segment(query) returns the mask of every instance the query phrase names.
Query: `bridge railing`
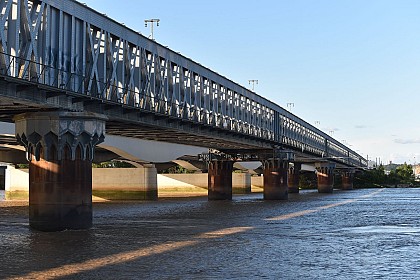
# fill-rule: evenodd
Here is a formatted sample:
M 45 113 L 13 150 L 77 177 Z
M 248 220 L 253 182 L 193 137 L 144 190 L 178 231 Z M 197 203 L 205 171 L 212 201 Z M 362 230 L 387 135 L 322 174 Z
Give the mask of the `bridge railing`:
M 0 75 L 17 78 L 26 81 L 37 84 L 46 85 L 67 92 L 89 96 L 103 101 L 107 101 L 124 105 L 132 108 L 181 119 L 249 135 L 269 140 L 274 140 L 274 135 L 272 131 L 232 117 L 226 114 L 218 113 L 186 103 L 181 103 L 175 100 L 169 100 L 163 96 L 147 94 L 146 90 L 139 90 L 134 88 L 124 87 L 112 84 L 110 80 L 105 81 L 101 80 L 92 79 L 84 75 L 79 74 L 60 69 L 56 67 L 13 56 L 0 51 L 0 55 L 8 59 L 0 60 Z M 257 104 L 251 110 L 255 114 L 261 114 L 261 107 Z M 262 123 L 262 120 L 256 116 L 249 116 L 252 121 L 255 117 L 258 123 Z M 238 116 L 251 114 L 248 112 L 240 112 Z M 16 72 L 16 75 L 11 74 Z
M 321 157 L 333 156 L 336 161 L 357 166 L 364 165 L 364 158 L 313 126 L 274 103 L 180 54 L 149 39 L 76 1 L 68 0 L 64 1 L 54 0 L 35 1 L 27 0 L 1 0 L 0 8 L 0 42 L 3 52 L 0 53 L 0 72 L 4 75 L 56 88 L 63 91 L 76 93 L 100 100 L 162 115 L 168 117 L 180 119 L 258 138 L 278 146 L 299 150 Z

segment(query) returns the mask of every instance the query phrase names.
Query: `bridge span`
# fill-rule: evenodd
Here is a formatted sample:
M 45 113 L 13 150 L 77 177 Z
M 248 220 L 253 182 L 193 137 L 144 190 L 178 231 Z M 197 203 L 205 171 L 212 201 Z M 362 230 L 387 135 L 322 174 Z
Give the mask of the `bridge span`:
M 16 123 L 16 138 L 26 149 L 30 167 L 30 223 L 32 227 L 43 230 L 54 230 L 68 228 L 88 228 L 92 225 L 91 168 L 95 146 L 103 142 L 106 134 L 210 148 L 211 152 L 200 157 L 208 163 L 209 200 L 231 199 L 232 166 L 235 161 L 261 160 L 264 168 L 264 199 L 287 199 L 288 185 L 296 185 L 296 179 L 288 181 L 288 176 L 296 178 L 302 163 L 315 163 L 318 174 L 318 188 L 320 192 L 332 192 L 333 170 L 342 168 L 346 184 L 350 186 L 354 169 L 367 167 L 367 161 L 353 150 L 276 104 L 217 73 L 113 20 L 78 2 L 71 0 L 0 0 L 0 117 L 0 121 Z M 289 162 L 295 163 L 290 170 Z

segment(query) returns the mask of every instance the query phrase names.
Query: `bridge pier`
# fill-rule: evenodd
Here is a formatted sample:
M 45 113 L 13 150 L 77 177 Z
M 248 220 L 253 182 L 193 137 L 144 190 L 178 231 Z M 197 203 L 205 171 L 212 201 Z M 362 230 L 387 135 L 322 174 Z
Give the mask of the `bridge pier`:
M 264 195 L 264 200 L 288 200 L 288 161 L 280 159 L 272 159 L 263 161 L 263 165 L 264 169 L 263 173 L 264 185 L 263 193 Z
M 143 199 L 146 200 L 158 200 L 158 191 L 157 174 L 157 170 L 154 164 L 143 164 L 144 177 L 143 178 L 144 185 L 139 187 L 141 187 L 141 191 L 144 195 Z
M 352 190 L 353 188 L 354 170 L 348 170 L 346 171 L 342 171 L 341 175 L 342 183 L 342 190 Z
M 334 180 L 334 176 L 335 164 L 329 163 L 316 163 L 315 165 L 317 177 L 318 188 L 318 192 L 321 193 L 331 193 L 333 192 Z
M 301 169 L 301 165 L 303 164 L 295 162 L 293 166 L 289 168 L 288 181 L 288 192 L 291 193 L 299 193 L 299 177 Z
M 234 162 L 227 160 L 215 160 L 209 162 L 208 167 L 208 200 L 232 200 L 232 176 L 233 166 Z
M 57 231 L 67 229 L 86 229 L 92 227 L 92 163 L 95 145 L 103 141 L 105 136 L 105 117 L 97 114 L 65 112 L 49 112 L 45 113 L 29 113 L 15 116 L 16 134 L 18 141 L 26 147 L 27 155 L 29 162 L 29 223 L 32 228 L 43 231 Z

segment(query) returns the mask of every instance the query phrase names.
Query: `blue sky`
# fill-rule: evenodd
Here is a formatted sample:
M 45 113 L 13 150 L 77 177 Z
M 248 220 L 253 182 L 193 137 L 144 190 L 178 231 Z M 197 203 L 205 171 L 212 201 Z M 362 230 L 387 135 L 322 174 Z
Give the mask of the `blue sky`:
M 412 163 L 420 161 L 420 103 L 420 0 L 320 0 L 200 1 L 183 1 L 83 0 L 87 5 L 148 36 L 151 29 L 144 26 L 144 19 L 160 18 L 160 26 L 155 28 L 154 37 L 158 42 L 171 48 L 244 86 L 249 87 L 248 80 L 257 78 L 260 83 L 254 87 L 257 92 L 287 109 L 287 103 L 294 103 L 291 111 L 300 117 L 317 126 L 340 141 L 344 141 L 359 153 L 372 159 L 381 158 L 382 162 Z

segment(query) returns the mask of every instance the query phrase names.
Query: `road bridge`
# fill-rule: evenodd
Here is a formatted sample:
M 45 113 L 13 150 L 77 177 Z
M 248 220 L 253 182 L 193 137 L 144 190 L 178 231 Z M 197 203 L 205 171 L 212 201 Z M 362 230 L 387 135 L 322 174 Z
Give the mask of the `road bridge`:
M 207 161 L 209 174 L 209 199 L 231 199 L 231 174 L 233 162 L 243 160 L 258 160 L 264 163 L 264 199 L 287 199 L 288 172 L 294 176 L 302 163 L 315 163 L 318 171 L 318 188 L 320 192 L 332 192 L 332 175 L 335 169 L 343 168 L 350 186 L 353 168 L 363 168 L 368 164 L 363 157 L 346 146 L 278 105 L 221 75 L 113 20 L 78 2 L 71 0 L 0 0 L 0 121 L 16 123 L 16 138 L 26 149 L 30 167 L 30 223 L 32 227 L 43 230 L 54 230 L 66 228 L 89 228 L 92 223 L 91 186 L 91 165 L 94 155 L 95 146 L 103 142 L 106 134 L 210 148 L 212 152 L 201 157 Z M 294 168 L 289 171 L 289 162 L 295 162 Z

